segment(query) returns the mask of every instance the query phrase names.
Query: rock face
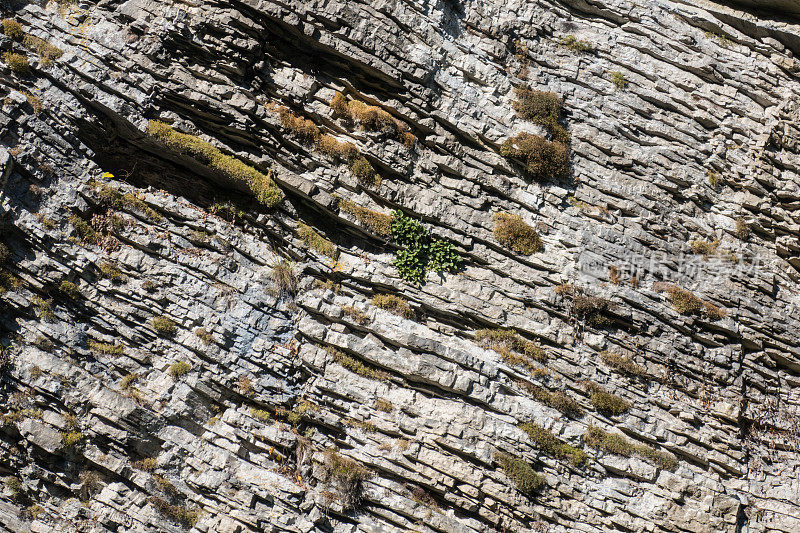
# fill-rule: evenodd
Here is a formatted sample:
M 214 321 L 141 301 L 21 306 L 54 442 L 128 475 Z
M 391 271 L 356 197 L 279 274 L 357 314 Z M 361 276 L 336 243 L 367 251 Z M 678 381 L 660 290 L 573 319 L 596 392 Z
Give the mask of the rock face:
M 800 255 L 799 25 L 767 14 L 704 2 L 465 0 L 171 2 L 166 0 L 105 0 L 95 2 L 4 2 L 4 23 L 0 121 L 0 339 L 2 359 L 0 439 L 0 527 L 13 532 L 86 531 L 552 531 L 800 531 Z M 538 167 L 551 152 L 524 160 L 521 132 L 569 142 L 570 177 L 557 179 Z M 564 103 L 559 123 L 521 109 L 524 88 L 555 93 Z M 445 263 L 453 248 L 464 261 L 412 284 L 400 258 Z M 402 242 L 398 211 L 423 223 L 430 256 Z M 496 230 L 496 213 L 511 213 L 531 250 Z

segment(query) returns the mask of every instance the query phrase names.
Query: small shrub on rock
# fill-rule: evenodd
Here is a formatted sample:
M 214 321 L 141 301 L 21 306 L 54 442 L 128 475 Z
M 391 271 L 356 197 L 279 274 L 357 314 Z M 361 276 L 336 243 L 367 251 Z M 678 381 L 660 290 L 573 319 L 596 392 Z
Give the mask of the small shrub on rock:
M 496 224 L 494 231 L 495 238 L 503 245 L 520 254 L 528 255 L 542 251 L 543 245 L 541 238 L 534 228 L 524 222 L 521 216 L 508 213 L 495 213 L 494 218 Z
M 369 323 L 369 317 L 359 309 L 353 306 L 344 306 L 340 309 L 342 309 L 343 315 L 349 318 L 354 322 L 360 325 L 364 325 Z
M 559 43 L 566 48 L 577 53 L 592 53 L 594 50 L 594 46 L 590 42 L 578 39 L 573 35 L 567 35 L 559 38 Z
M 717 250 L 720 244 L 720 239 L 711 240 L 711 241 L 704 239 L 693 240 L 690 244 L 692 253 L 699 254 L 705 256 L 713 255 Z
M 393 214 L 393 218 L 391 226 L 393 239 L 401 248 L 397 253 L 394 263 L 401 277 L 406 280 L 418 284 L 423 284 L 427 271 L 432 270 L 440 273 L 447 272 L 455 272 L 461 265 L 462 259 L 451 242 L 441 239 L 433 238 L 420 221 L 407 216 L 401 210 L 396 210 Z
M 628 81 L 622 72 L 618 71 L 610 72 L 610 79 L 613 85 L 618 89 L 624 89 L 628 85 Z
M 59 290 L 61 293 L 74 300 L 81 299 L 82 295 L 78 287 L 75 283 L 65 280 L 59 284 Z
M 292 264 L 286 260 L 281 260 L 271 266 L 270 278 L 272 285 L 272 290 L 273 294 L 280 298 L 293 298 L 297 293 L 298 280 Z
M 751 232 L 749 227 L 746 222 L 744 218 L 740 217 L 735 220 L 736 227 L 735 234 L 740 240 L 745 241 L 749 239 Z
M 569 143 L 569 132 L 559 123 L 562 114 L 563 102 L 561 98 L 554 93 L 535 90 L 525 87 L 515 88 L 516 98 L 512 105 L 519 117 L 542 125 L 548 130 L 553 140 L 565 143 Z
M 592 326 L 601 328 L 610 326 L 613 322 L 609 314 L 614 308 L 614 304 L 610 300 L 600 297 L 589 295 L 584 289 L 567 284 L 558 286 L 555 290 L 557 294 L 570 300 L 571 304 L 571 312 L 574 317 L 587 323 Z
M 63 55 L 63 51 L 45 40 L 31 35 L 25 35 L 23 42 L 26 46 L 33 49 L 38 55 L 43 66 L 48 66 L 52 64 L 54 60 Z

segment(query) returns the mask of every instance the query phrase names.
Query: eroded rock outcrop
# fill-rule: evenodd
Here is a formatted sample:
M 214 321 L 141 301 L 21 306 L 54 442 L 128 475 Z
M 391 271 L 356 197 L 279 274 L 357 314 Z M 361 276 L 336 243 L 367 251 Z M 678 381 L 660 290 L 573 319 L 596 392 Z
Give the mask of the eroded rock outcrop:
M 105 0 L 97 3 L 5 2 L 0 46 L 4 55 L 0 116 L 2 401 L 0 526 L 10 531 L 654 531 L 797 531 L 800 526 L 798 440 L 798 229 L 798 25 L 770 14 L 699 2 L 385 1 L 186 2 Z M 398 211 L 422 223 L 424 250 L 399 238 Z M 546 113 L 516 105 L 524 88 L 555 93 Z M 558 145 L 569 146 L 569 175 L 558 178 Z M 418 265 L 428 266 L 424 284 L 407 281 Z

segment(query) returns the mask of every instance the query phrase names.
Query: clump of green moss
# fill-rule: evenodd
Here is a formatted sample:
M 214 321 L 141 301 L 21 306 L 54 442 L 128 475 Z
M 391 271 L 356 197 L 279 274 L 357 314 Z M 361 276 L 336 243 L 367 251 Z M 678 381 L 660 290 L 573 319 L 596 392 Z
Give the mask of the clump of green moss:
M 559 439 L 546 429 L 532 422 L 530 423 L 524 423 L 519 426 L 529 437 L 535 446 L 544 453 L 561 460 L 567 460 L 575 466 L 581 466 L 585 464 L 587 459 L 585 452 L 582 450 L 564 442 Z
M 332 355 L 335 362 L 354 373 L 367 378 L 376 380 L 385 381 L 389 379 L 389 374 L 350 356 L 336 349 L 329 347 L 324 348 Z
M 188 373 L 192 368 L 190 364 L 184 361 L 178 361 L 169 366 L 169 373 L 174 379 L 179 379 Z
M 73 227 L 80 238 L 81 242 L 89 244 L 98 244 L 101 242 L 102 238 L 88 223 L 77 215 L 73 214 L 67 219 Z
M 512 105 L 519 117 L 525 120 L 529 120 L 544 126 L 550 134 L 553 140 L 569 144 L 569 132 L 559 123 L 562 113 L 563 101 L 556 93 L 534 90 L 524 86 L 515 88 L 516 98 Z
M 303 223 L 299 223 L 298 228 L 298 235 L 305 244 L 316 251 L 333 259 L 338 258 L 338 248 L 331 242 L 323 237 L 311 227 Z
M 52 308 L 52 299 L 46 299 L 39 296 L 32 296 L 31 301 L 36 308 L 41 319 L 47 322 L 55 321 L 56 317 L 56 313 Z
M 562 391 L 551 391 L 523 380 L 519 380 L 517 383 L 522 389 L 534 399 L 571 417 L 581 417 L 584 413 L 583 408 L 573 399 Z
M 399 296 L 387 294 L 377 294 L 372 299 L 372 304 L 380 308 L 402 317 L 409 319 L 415 319 L 416 315 L 409 305 L 407 301 Z
M 376 188 L 380 186 L 381 178 L 366 158 L 361 155 L 350 162 L 349 167 L 351 174 L 358 179 L 359 182 Z
M 124 355 L 125 351 L 124 345 L 115 343 L 111 343 L 89 340 L 87 343 L 91 351 L 96 354 L 102 355 L 119 356 Z
M 544 476 L 535 472 L 531 466 L 526 462 L 511 455 L 503 452 L 498 452 L 493 456 L 507 476 L 510 478 L 521 492 L 529 495 L 534 493 L 546 484 Z
M 251 408 L 250 413 L 253 417 L 260 421 L 265 422 L 269 421 L 271 417 L 269 411 L 263 409 Z
M 628 457 L 637 455 L 653 463 L 662 469 L 673 470 L 677 467 L 678 461 L 672 454 L 660 451 L 642 444 L 634 444 L 627 439 L 620 435 L 607 432 L 595 426 L 590 425 L 587 430 L 583 438 L 585 443 L 589 446 L 611 453 Z
M 173 521 L 178 523 L 185 528 L 190 529 L 196 525 L 199 520 L 201 515 L 199 510 L 192 510 L 180 505 L 172 504 L 160 496 L 152 495 L 149 500 L 161 515 Z
M 592 53 L 594 50 L 594 46 L 588 41 L 578 39 L 573 35 L 567 35 L 559 38 L 559 44 L 572 51 L 579 53 Z
M 363 225 L 375 233 L 382 236 L 387 236 L 391 235 L 391 230 L 392 216 L 362 207 L 349 200 L 343 198 L 337 197 L 338 205 L 341 210 L 354 216 Z
M 363 483 L 373 475 L 367 468 L 353 460 L 342 456 L 330 448 L 324 455 L 324 461 L 321 467 L 323 481 L 333 487 L 343 508 L 348 509 L 356 508 L 361 503 L 363 496 Z
M 72 447 L 79 443 L 83 439 L 83 434 L 78 431 L 66 431 L 61 433 L 61 437 L 62 445 L 67 448 Z
M 596 383 L 589 381 L 584 384 L 586 389 L 590 394 L 590 400 L 597 411 L 606 416 L 617 416 L 627 412 L 631 407 L 631 403 L 620 397 L 608 392 Z
M 600 297 L 590 295 L 583 289 L 574 285 L 564 284 L 555 288 L 557 294 L 569 300 L 571 304 L 571 312 L 574 317 L 585 322 L 590 325 L 596 327 L 609 327 L 613 322 L 609 314 L 613 309 L 614 305 L 610 300 Z
M 24 31 L 22 25 L 18 22 L 10 18 L 4 18 L 0 23 L 2 25 L 3 33 L 10 38 L 16 40 L 24 36 Z
M 569 152 L 567 145 L 558 141 L 549 141 L 543 137 L 538 135 L 523 132 L 512 138 L 507 139 L 500 147 L 500 153 L 505 157 L 519 160 L 523 162 L 526 170 L 536 180 L 554 179 L 565 180 L 571 176 Z
M 543 245 L 541 238 L 536 230 L 532 227 L 524 222 L 521 216 L 508 213 L 496 213 L 494 216 L 495 223 L 494 234 L 495 238 L 503 245 L 520 254 L 527 255 L 542 251 Z
M 690 315 L 704 313 L 710 320 L 720 320 L 728 315 L 725 310 L 709 302 L 703 300 L 690 291 L 682 289 L 672 284 L 657 284 L 654 288 L 659 291 L 663 291 L 667 293 L 668 298 L 675 311 L 683 315 Z
M 513 330 L 495 329 L 483 329 L 475 332 L 475 340 L 484 347 L 498 352 L 508 364 L 526 367 L 533 372 L 536 368 L 532 361 L 547 362 L 547 353 L 534 342 L 524 339 Z
M 74 300 L 81 299 L 82 295 L 78 287 L 75 283 L 65 280 L 60 283 L 59 288 L 59 292 Z
M 624 356 L 615 352 L 607 351 L 602 351 L 600 354 L 601 359 L 605 364 L 621 373 L 637 377 L 642 377 L 647 375 L 645 368 L 637 364 L 628 356 Z
M 157 465 L 157 460 L 152 457 L 147 457 L 140 460 L 132 462 L 131 465 L 134 468 L 147 472 L 152 472 L 156 469 Z
M 63 55 L 63 51 L 45 40 L 31 35 L 25 35 L 23 41 L 24 44 L 35 51 L 39 57 L 42 65 L 47 66 L 51 65 L 53 61 Z
M 97 189 L 98 196 L 104 203 L 118 209 L 129 209 L 139 211 L 155 222 L 161 221 L 164 218 L 158 213 L 147 205 L 146 203 L 131 192 L 123 193 L 113 187 L 102 183 Z
M 160 336 L 165 337 L 171 337 L 176 333 L 177 329 L 177 324 L 171 319 L 163 315 L 153 318 L 152 322 L 152 326 Z
M 115 264 L 109 261 L 104 261 L 99 265 L 99 269 L 102 277 L 109 280 L 113 283 L 123 283 L 126 279 L 125 275 L 122 272 Z
M 148 133 L 159 139 L 169 147 L 191 156 L 215 168 L 233 179 L 247 184 L 259 202 L 270 209 L 282 201 L 283 196 L 280 190 L 273 182 L 269 174 L 264 174 L 253 167 L 244 163 L 237 158 L 226 154 L 211 144 L 194 136 L 177 132 L 170 126 L 160 121 L 150 120 L 148 124 Z
M 623 73 L 619 71 L 614 71 L 610 73 L 610 80 L 614 86 L 618 89 L 624 89 L 628 85 L 628 81 Z
M 27 75 L 30 71 L 30 65 L 26 56 L 22 54 L 18 53 L 6 52 L 3 57 L 4 61 L 14 73 L 21 75 Z

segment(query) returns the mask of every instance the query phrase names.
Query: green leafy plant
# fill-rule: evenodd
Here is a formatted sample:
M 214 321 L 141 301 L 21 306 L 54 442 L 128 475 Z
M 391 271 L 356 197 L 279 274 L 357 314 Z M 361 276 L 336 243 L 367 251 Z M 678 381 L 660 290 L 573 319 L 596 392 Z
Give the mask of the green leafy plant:
M 402 279 L 421 285 L 425 280 L 426 273 L 430 270 L 441 273 L 446 272 L 453 272 L 459 269 L 463 260 L 451 242 L 443 239 L 433 238 L 421 222 L 406 215 L 402 211 L 398 210 L 393 213 L 391 227 L 393 239 L 401 248 L 397 253 L 394 263 Z

